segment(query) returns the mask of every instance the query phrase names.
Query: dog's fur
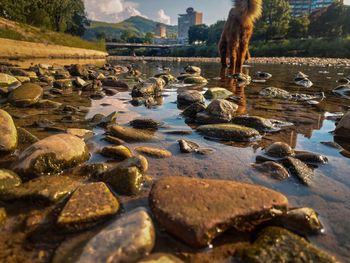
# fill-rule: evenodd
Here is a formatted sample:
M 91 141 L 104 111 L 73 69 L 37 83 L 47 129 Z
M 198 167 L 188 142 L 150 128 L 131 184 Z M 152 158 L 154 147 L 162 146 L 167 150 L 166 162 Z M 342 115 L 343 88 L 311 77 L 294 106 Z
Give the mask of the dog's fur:
M 249 44 L 253 31 L 254 24 L 261 15 L 262 13 L 262 0 L 234 0 L 235 7 L 231 9 L 223 30 L 219 44 L 219 50 L 221 58 L 221 63 L 223 67 L 227 67 L 227 58 L 229 58 L 230 66 L 235 73 L 242 73 L 242 67 L 246 59 L 250 59 L 249 48 Z

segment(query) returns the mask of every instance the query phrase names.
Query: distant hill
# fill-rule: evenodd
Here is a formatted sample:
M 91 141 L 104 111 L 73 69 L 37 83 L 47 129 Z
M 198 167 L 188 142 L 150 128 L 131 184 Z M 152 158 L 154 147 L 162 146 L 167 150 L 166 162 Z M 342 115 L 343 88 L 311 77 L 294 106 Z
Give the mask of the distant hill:
M 134 32 L 137 36 L 141 36 L 149 32 L 156 32 L 156 29 L 158 22 L 138 16 L 134 16 L 127 19 L 121 22 L 117 23 L 110 23 L 95 21 L 91 21 L 90 26 L 88 26 L 84 35 L 84 38 L 90 40 L 95 39 L 98 34 L 104 33 L 108 39 L 114 39 L 119 38 L 122 33 L 126 30 L 130 30 Z M 168 34 L 177 34 L 177 26 L 173 26 L 167 25 L 160 23 L 166 26 Z

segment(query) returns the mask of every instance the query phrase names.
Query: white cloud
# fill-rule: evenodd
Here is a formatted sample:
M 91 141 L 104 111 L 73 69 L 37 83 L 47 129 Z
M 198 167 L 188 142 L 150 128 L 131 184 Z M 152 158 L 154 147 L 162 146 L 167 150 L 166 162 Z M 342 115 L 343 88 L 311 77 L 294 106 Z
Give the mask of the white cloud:
M 158 16 L 157 20 L 162 23 L 170 25 L 168 24 L 171 24 L 171 20 L 170 16 L 166 15 L 165 11 L 162 9 L 161 8 L 158 12 Z
M 109 22 L 119 22 L 128 18 L 132 16 L 141 16 L 146 17 L 137 9 L 139 5 L 131 1 L 121 0 L 84 0 L 87 13 L 89 18 L 93 20 Z

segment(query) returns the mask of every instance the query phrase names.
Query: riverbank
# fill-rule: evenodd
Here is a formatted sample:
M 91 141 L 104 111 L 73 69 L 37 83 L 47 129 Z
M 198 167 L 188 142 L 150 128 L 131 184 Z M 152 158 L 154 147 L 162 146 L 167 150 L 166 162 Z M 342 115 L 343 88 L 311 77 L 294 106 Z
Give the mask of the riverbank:
M 105 52 L 94 50 L 80 48 L 76 48 L 58 45 L 38 43 L 0 38 L 0 59 L 21 59 L 44 58 L 104 58 L 109 55 Z
M 319 66 L 335 66 L 350 67 L 350 59 L 334 58 L 322 58 L 302 57 L 304 58 L 296 57 L 256 57 L 249 60 L 249 64 L 283 64 L 296 65 Z M 117 56 L 109 56 L 107 60 L 116 61 L 120 60 L 123 61 L 148 61 L 171 62 L 216 62 L 220 62 L 220 58 L 198 57 L 147 57 Z

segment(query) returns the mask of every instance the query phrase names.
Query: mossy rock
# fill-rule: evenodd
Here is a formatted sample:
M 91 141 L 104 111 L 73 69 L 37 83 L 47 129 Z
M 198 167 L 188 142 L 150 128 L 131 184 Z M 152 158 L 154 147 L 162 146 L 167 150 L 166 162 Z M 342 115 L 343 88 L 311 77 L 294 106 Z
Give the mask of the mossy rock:
M 117 146 L 108 146 L 103 148 L 100 154 L 106 157 L 110 157 L 119 160 L 124 160 L 133 156 L 132 152 L 131 151 L 128 147 L 121 145 Z
M 31 83 L 26 83 L 14 90 L 9 94 L 8 101 L 12 104 L 18 107 L 25 107 L 30 106 L 38 102 L 41 98 L 43 94 L 43 88 L 38 85 Z
M 18 139 L 18 143 L 22 145 L 29 145 L 38 142 L 39 140 L 38 138 L 27 130 L 21 127 L 17 127 Z
M 137 141 L 148 141 L 156 139 L 156 137 L 153 132 L 143 130 L 120 126 L 121 125 L 115 125 L 110 128 L 110 131 L 112 135 L 117 137 L 128 142 Z
M 228 96 L 232 96 L 233 93 L 224 88 L 216 87 L 212 88 L 210 88 L 204 93 L 204 97 L 207 99 L 224 99 L 230 97 Z
M 303 238 L 285 229 L 277 227 L 268 227 L 260 232 L 256 240 L 252 246 L 243 249 L 238 252 L 239 257 L 241 258 L 242 262 L 253 263 L 259 263 L 288 262 L 292 263 L 315 262 L 321 263 L 338 262 L 336 258 L 319 249 L 311 244 Z
M 172 156 L 172 153 L 164 149 L 157 148 L 151 147 L 138 147 L 134 149 L 139 153 L 144 154 L 152 157 L 161 158 L 167 158 Z
M 3 153 L 8 153 L 13 151 L 16 149 L 18 141 L 17 134 L 17 130 L 12 118 L 7 112 L 1 109 L 0 110 L 0 135 L 1 133 L 0 140 L 0 154 Z
M 192 76 L 185 78 L 184 81 L 185 84 L 202 85 L 204 85 L 208 83 L 208 80 L 203 77 L 199 76 Z
M 0 192 L 7 191 L 5 190 L 10 189 L 19 186 L 22 182 L 21 178 L 15 173 L 13 171 L 4 169 L 0 169 Z

